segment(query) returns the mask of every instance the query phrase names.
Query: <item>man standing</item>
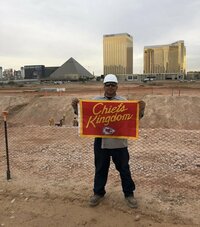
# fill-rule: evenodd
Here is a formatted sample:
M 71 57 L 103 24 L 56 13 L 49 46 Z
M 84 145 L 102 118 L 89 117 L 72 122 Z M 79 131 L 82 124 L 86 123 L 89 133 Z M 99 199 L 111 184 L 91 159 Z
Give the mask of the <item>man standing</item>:
M 99 204 L 103 200 L 106 193 L 105 188 L 107 181 L 110 162 L 111 156 L 116 168 L 120 174 L 122 188 L 124 195 L 126 201 L 129 207 L 133 208 L 137 208 L 137 201 L 134 196 L 135 184 L 132 179 L 129 164 L 129 156 L 127 139 L 111 138 L 95 138 L 94 143 L 94 151 L 95 167 L 94 186 L 93 190 L 94 194 L 90 197 L 89 204 L 91 206 L 95 206 Z M 121 96 L 117 96 L 118 82 L 117 78 L 114 74 L 109 74 L 105 76 L 103 83 L 104 83 L 104 96 L 93 98 L 96 100 L 127 100 Z M 139 101 L 139 118 L 142 118 L 144 114 L 145 104 L 143 101 Z M 72 105 L 75 114 L 78 114 L 78 110 L 77 105 L 79 101 L 76 97 L 72 101 Z

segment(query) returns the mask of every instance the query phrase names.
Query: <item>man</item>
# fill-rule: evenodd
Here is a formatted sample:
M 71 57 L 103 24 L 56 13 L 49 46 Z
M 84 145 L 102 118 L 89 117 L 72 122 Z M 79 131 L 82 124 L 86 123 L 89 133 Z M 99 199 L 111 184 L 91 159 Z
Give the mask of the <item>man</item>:
M 93 194 L 90 199 L 89 204 L 91 206 L 95 206 L 99 204 L 103 199 L 106 192 L 105 188 L 107 180 L 111 156 L 117 170 L 119 171 L 120 175 L 123 192 L 127 203 L 129 207 L 133 208 L 137 208 L 137 202 L 134 196 L 135 184 L 132 179 L 130 170 L 129 165 L 129 155 L 127 145 L 128 147 L 127 139 L 109 138 L 95 138 L 94 143 L 95 172 Z M 109 74 L 105 76 L 103 83 L 104 83 L 104 96 L 100 97 L 96 97 L 95 100 L 126 100 L 124 97 L 117 96 L 118 82 L 117 78 L 114 74 Z M 143 101 L 139 101 L 139 118 L 142 118 L 144 114 L 145 104 Z M 72 101 L 72 106 L 74 109 L 74 113 L 78 115 L 77 105 L 79 101 L 76 97 Z

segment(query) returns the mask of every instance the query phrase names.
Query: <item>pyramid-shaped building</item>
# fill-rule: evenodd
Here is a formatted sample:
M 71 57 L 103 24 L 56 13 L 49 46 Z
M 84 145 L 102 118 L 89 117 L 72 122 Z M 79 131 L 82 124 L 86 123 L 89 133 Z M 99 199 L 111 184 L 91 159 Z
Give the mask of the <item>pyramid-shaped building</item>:
M 64 80 L 71 81 L 86 80 L 90 80 L 94 78 L 94 76 L 87 70 L 74 59 L 72 57 L 68 60 L 55 71 L 50 75 L 50 79 L 53 80 Z

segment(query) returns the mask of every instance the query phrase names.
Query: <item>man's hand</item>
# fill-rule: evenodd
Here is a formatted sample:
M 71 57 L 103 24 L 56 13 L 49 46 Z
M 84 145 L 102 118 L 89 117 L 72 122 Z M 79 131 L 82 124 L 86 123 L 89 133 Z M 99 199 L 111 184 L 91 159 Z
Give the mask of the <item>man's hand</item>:
M 139 119 L 141 119 L 144 115 L 145 107 L 146 105 L 144 101 L 141 100 L 137 103 L 139 103 Z
M 72 100 L 71 104 L 74 110 L 74 113 L 78 115 L 78 107 L 79 99 L 77 98 L 72 98 Z

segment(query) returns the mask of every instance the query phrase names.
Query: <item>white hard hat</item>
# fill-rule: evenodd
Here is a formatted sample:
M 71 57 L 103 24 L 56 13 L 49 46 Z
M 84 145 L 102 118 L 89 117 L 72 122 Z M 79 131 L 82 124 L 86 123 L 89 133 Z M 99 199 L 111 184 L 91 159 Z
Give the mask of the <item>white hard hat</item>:
M 117 78 L 114 74 L 109 74 L 105 76 L 103 83 L 111 82 L 118 83 L 118 79 Z

